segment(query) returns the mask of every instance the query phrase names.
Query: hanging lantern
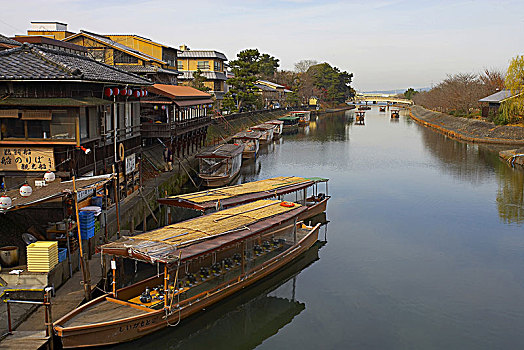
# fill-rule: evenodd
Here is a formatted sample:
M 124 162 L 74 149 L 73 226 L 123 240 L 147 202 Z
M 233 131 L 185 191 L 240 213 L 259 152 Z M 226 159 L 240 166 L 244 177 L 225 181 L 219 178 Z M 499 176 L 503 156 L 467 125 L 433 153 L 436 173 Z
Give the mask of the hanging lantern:
M 137 98 L 141 97 L 141 91 L 137 90 L 134 91 L 134 96 Z
M 133 91 L 131 89 L 127 89 L 127 94 L 128 96 L 132 96 L 133 95 Z
M 145 92 L 145 96 L 148 96 L 148 91 L 147 90 L 143 91 Z
M 154 110 L 158 110 L 158 106 L 156 104 L 154 107 Z
M 115 96 L 119 94 L 120 92 L 119 88 L 116 87 L 112 89 L 113 93 L 114 96 L 115 94 Z
M 44 175 L 44 180 L 49 183 L 49 182 L 53 182 L 54 181 L 56 177 L 54 173 L 50 171 L 47 171 Z
M 6 209 L 12 206 L 12 202 L 11 198 L 6 195 L 2 195 L 0 198 L 0 209 Z
M 30 186 L 26 183 L 20 187 L 20 191 L 19 191 L 21 196 L 23 197 L 27 197 L 31 195 L 32 194 L 32 190 L 31 186 Z
M 113 90 L 110 88 L 106 88 L 104 92 L 105 96 L 108 97 L 112 96 L 113 94 Z
M 122 96 L 126 96 L 127 94 L 127 89 L 125 88 L 121 90 L 120 93 Z
M 166 108 L 166 106 L 164 105 L 162 105 L 162 110 L 165 110 Z
M 146 94 L 146 91 L 145 90 L 141 90 L 141 95 L 143 98 Z

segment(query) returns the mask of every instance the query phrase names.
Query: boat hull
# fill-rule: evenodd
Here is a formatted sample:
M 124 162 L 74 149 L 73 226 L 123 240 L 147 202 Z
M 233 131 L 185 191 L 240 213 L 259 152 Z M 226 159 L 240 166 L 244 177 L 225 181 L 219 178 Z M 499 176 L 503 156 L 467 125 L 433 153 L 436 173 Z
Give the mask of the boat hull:
M 87 325 L 76 327 L 63 327 L 59 325 L 61 321 L 72 315 L 75 311 L 55 323 L 55 331 L 61 339 L 63 348 L 89 347 L 113 345 L 133 340 L 152 333 L 177 322 L 243 289 L 276 271 L 292 261 L 310 248 L 318 240 L 319 224 L 309 230 L 307 234 L 295 244 L 285 251 L 253 270 L 248 277 L 236 280 L 215 292 L 206 295 L 170 314 L 166 319 L 164 310 L 157 310 L 138 316 L 104 323 Z M 84 308 L 95 302 L 100 302 L 100 298 L 109 297 L 106 295 L 85 305 Z
M 219 187 L 226 186 L 238 176 L 240 172 L 240 167 L 235 173 L 227 176 L 209 176 L 199 175 L 199 176 L 203 181 L 204 186 L 209 187 Z
M 327 203 L 330 197 L 331 196 L 326 196 L 324 199 L 311 206 L 308 206 L 308 210 L 305 211 L 299 215 L 299 220 L 304 220 L 310 218 L 326 211 L 327 209 Z

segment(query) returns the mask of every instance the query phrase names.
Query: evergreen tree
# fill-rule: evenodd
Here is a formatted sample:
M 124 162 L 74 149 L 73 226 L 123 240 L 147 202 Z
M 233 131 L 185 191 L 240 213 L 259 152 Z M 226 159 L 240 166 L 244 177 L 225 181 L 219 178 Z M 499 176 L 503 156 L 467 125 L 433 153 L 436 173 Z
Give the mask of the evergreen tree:
M 202 73 L 202 72 L 199 68 L 197 71 L 193 72 L 193 79 L 190 81 L 189 86 L 190 86 L 201 91 L 207 92 L 211 90 L 209 87 L 205 86 L 204 81 L 205 83 L 206 79 Z

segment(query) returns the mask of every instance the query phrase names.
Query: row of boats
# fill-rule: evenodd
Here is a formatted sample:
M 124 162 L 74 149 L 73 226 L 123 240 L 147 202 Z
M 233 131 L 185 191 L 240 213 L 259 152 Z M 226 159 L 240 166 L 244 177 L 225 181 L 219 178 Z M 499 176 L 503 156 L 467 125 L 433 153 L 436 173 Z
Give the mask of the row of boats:
M 159 199 L 160 204 L 201 212 L 200 216 L 134 236 L 124 236 L 120 240 L 100 246 L 103 261 L 109 260 L 112 272 L 112 290 L 77 308 L 54 323 L 54 329 L 64 348 L 100 346 L 116 344 L 139 338 L 170 326 L 178 325 L 182 320 L 260 280 L 287 265 L 311 247 L 317 241 L 320 224 L 306 226 L 303 221 L 327 210 L 328 193 L 327 178 L 278 177 L 232 186 L 213 189 Z M 150 275 L 121 288 L 116 276 L 127 275 L 116 270 L 125 268 L 134 265 L 135 273 L 143 268 Z M 319 192 L 319 184 L 325 184 L 325 192 Z
M 204 186 L 209 187 L 218 187 L 227 185 L 239 174 L 243 159 L 253 159 L 257 157 L 261 146 L 266 145 L 281 137 L 284 134 L 297 132 L 299 127 L 308 125 L 311 118 L 311 111 L 293 111 L 287 115 L 278 119 L 254 126 L 245 131 L 240 132 L 234 135 L 231 139 L 231 143 L 220 144 L 209 148 L 198 154 L 196 157 L 199 161 L 199 177 L 202 181 Z

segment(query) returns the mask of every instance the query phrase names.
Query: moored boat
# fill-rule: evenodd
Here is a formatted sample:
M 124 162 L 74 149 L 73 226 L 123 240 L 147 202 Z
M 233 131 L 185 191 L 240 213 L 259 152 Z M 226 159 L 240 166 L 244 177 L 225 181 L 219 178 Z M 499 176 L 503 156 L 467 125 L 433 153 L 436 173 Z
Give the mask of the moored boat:
M 240 143 L 238 144 L 223 144 L 214 146 L 196 155 L 196 158 L 199 159 L 199 172 L 198 176 L 202 179 L 205 186 L 208 187 L 215 187 L 224 186 L 228 184 L 239 174 L 242 161 L 242 154 L 245 148 L 244 144 Z
M 379 109 L 380 112 L 385 112 L 386 110 L 386 106 L 380 106 Z
M 254 126 L 250 128 L 252 130 L 261 132 L 260 142 L 263 143 L 268 143 L 272 141 L 273 141 L 274 135 L 274 131 L 276 127 L 275 125 L 267 123 L 263 124 L 261 124 Z
M 391 112 L 391 118 L 394 119 L 398 119 L 400 114 L 400 110 L 398 109 L 392 109 Z
M 111 265 L 115 282 L 117 265 L 114 258 L 142 262 L 153 268 L 152 276 L 135 284 L 117 290 L 114 282 L 112 291 L 77 308 L 54 323 L 54 329 L 64 348 L 112 345 L 136 339 L 166 327 L 178 324 L 183 319 L 233 294 L 280 269 L 308 250 L 318 239 L 319 224 L 313 227 L 297 222 L 299 214 L 305 210 L 304 206 L 276 200 L 262 200 L 196 218 L 132 237 L 125 237 L 101 247 L 101 255 L 113 257 Z M 164 272 L 160 272 L 161 264 Z
M 273 138 L 275 139 L 280 138 L 283 132 L 283 128 L 284 122 L 280 120 L 270 120 L 272 121 L 268 121 L 267 124 L 271 124 L 275 125 L 274 133 L 273 134 Z
M 235 134 L 232 138 L 235 143 L 242 144 L 245 146 L 242 154 L 242 158 L 246 159 L 255 158 L 257 157 L 260 145 L 260 139 L 262 135 L 259 131 L 245 131 Z
M 359 105 L 358 110 L 371 110 L 371 107 L 366 105 L 364 106 L 360 106 Z
M 275 198 L 289 200 L 306 206 L 307 210 L 300 214 L 299 220 L 303 220 L 319 214 L 326 211 L 327 207 L 327 202 L 331 198 L 328 194 L 328 179 L 319 177 L 309 178 L 290 176 L 286 177 L 276 177 L 257 181 L 249 182 L 238 185 L 219 188 L 209 191 L 203 191 L 179 195 L 157 199 L 160 204 L 201 211 L 203 213 L 209 213 L 221 209 L 229 208 L 262 199 Z M 319 184 L 324 184 L 325 192 L 319 192 Z
M 290 115 L 299 117 L 299 125 L 308 125 L 310 122 L 311 116 L 311 112 L 309 111 L 292 111 L 294 112 L 290 112 Z
M 300 117 L 292 115 L 288 115 L 277 119 L 283 122 L 283 134 L 289 134 L 298 132 L 299 118 Z

